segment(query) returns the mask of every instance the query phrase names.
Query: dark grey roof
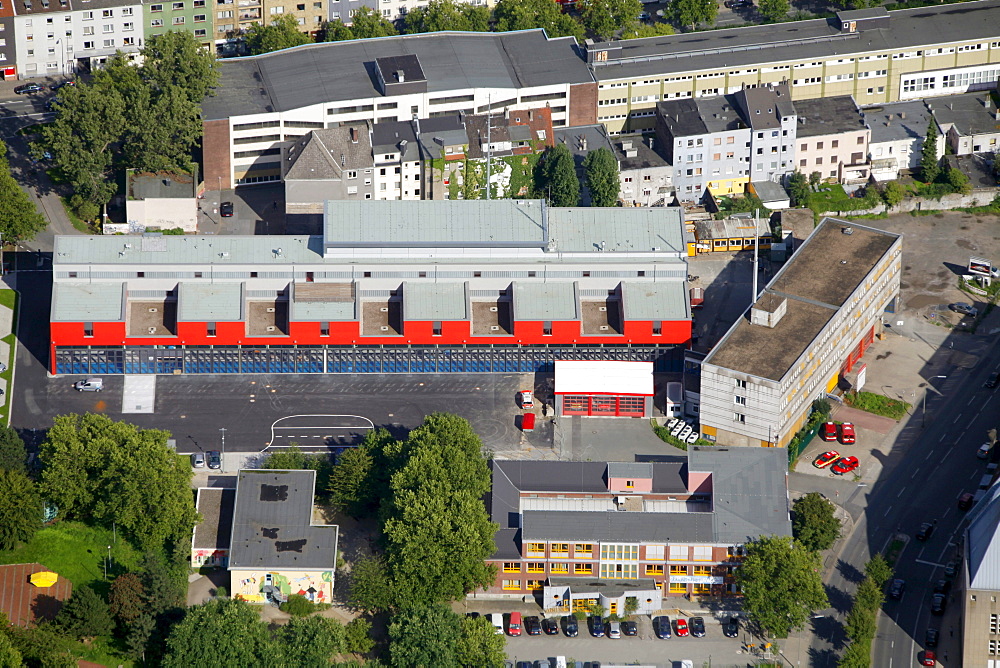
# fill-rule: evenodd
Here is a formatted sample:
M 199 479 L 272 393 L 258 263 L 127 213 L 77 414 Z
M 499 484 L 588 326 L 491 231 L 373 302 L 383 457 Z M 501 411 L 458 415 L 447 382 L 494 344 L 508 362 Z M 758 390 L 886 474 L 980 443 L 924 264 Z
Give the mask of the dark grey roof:
M 748 126 L 740 113 L 737 100 L 731 95 L 725 95 L 692 99 L 675 99 L 662 102 L 657 105 L 657 115 L 661 117 L 675 137 L 698 135 L 727 131 Z
M 193 198 L 197 196 L 197 186 L 193 177 L 189 174 L 136 174 L 132 173 L 130 181 L 130 197 L 139 200 L 149 198 Z
M 230 570 L 260 568 L 310 570 L 333 570 L 335 566 L 338 535 L 338 527 L 334 525 L 312 525 L 312 517 L 316 472 L 311 470 L 241 470 L 238 477 L 229 566 Z
M 659 167 L 669 167 L 670 163 L 655 149 L 650 147 L 646 141 L 656 142 L 651 138 L 647 140 L 642 135 L 636 134 L 634 135 L 618 135 L 613 142 L 613 148 L 621 171 Z M 626 144 L 630 144 L 629 148 L 625 148 Z
M 864 118 L 871 131 L 870 143 L 877 143 L 918 139 L 922 140 L 926 134 L 931 114 L 923 100 L 916 100 L 863 108 Z
M 607 472 L 609 477 L 616 478 L 634 478 L 641 479 L 652 478 L 653 474 L 653 465 L 649 462 L 609 462 L 607 465 Z
M 196 526 L 194 530 L 192 545 L 192 549 L 228 549 L 230 545 L 234 507 L 236 493 L 236 489 L 208 488 L 198 488 L 196 508 L 202 519 Z
M 593 63 L 597 80 L 605 80 L 665 74 L 701 69 L 710 71 L 730 67 L 735 68 L 793 60 L 802 60 L 849 56 L 853 54 L 997 38 L 996 26 L 1000 24 L 1000 0 L 980 1 L 889 11 L 889 27 L 850 34 L 842 32 L 840 22 L 824 19 L 685 33 L 675 35 L 595 44 L 587 48 L 589 52 L 608 51 L 608 61 Z
M 374 163 L 372 152 L 371 136 L 367 122 L 356 122 L 326 129 L 314 130 L 300 139 L 287 150 L 285 164 L 285 179 L 341 179 L 343 169 L 352 170 L 372 167 Z
M 384 81 L 392 82 L 398 80 L 393 76 L 399 72 L 403 73 L 403 82 L 416 82 L 426 80 L 424 73 L 417 56 L 412 54 L 404 54 L 406 55 L 391 56 L 376 58 L 376 65 L 382 75 Z
M 418 58 L 430 93 L 473 88 L 515 89 L 549 85 L 592 82 L 593 77 L 585 63 L 576 55 L 574 38 L 547 38 L 541 30 L 502 33 L 431 33 L 305 45 L 257 56 L 220 61 L 220 83 L 214 94 L 203 101 L 203 116 L 208 120 L 270 112 L 279 112 L 330 102 L 382 97 L 375 72 L 375 59 L 413 54 Z
M 788 84 L 778 84 L 771 86 L 757 86 L 744 88 L 732 95 L 744 113 L 744 121 L 754 130 L 776 129 L 781 127 L 781 118 L 795 115 L 795 109 L 792 103 Z
M 620 511 L 591 512 L 583 511 L 525 511 L 523 515 L 522 541 L 551 541 L 555 540 L 605 542 L 688 542 L 717 543 L 713 531 L 713 518 L 711 513 L 663 513 Z
M 836 12 L 837 18 L 842 21 L 858 20 L 888 17 L 888 12 L 884 6 L 875 7 L 852 10 L 840 11 Z
M 764 203 L 785 201 L 789 199 L 789 195 L 780 184 L 769 181 L 755 181 L 752 185 L 757 196 Z M 754 232 L 751 228 L 750 233 Z
M 851 95 L 798 100 L 794 103 L 798 121 L 796 136 L 802 138 L 862 130 L 865 126 L 865 120 Z
M 75 9 L 86 9 L 82 7 L 73 7 L 69 1 L 64 5 L 57 0 L 52 0 L 48 3 L 44 3 L 40 0 L 12 0 L 16 15 L 21 16 L 73 11 Z
M 373 147 L 376 153 L 397 152 L 402 151 L 402 161 L 416 161 L 419 157 L 419 149 L 416 139 L 416 134 L 411 121 L 386 121 L 374 124 L 371 138 Z M 401 143 L 405 141 L 405 145 Z
M 928 100 L 928 105 L 932 108 L 934 116 L 940 126 L 954 125 L 960 136 L 965 136 L 987 133 L 996 133 L 1000 127 L 997 117 L 997 106 L 992 100 L 990 91 L 983 91 Z
M 605 127 L 599 123 L 594 125 L 575 126 L 564 128 L 558 128 L 553 131 L 554 139 L 557 144 L 564 144 L 575 157 L 578 168 L 588 153 L 602 147 L 610 151 L 614 151 Z
M 590 592 L 599 593 L 609 598 L 618 598 L 627 593 L 651 592 L 656 590 L 657 582 L 651 578 L 628 579 L 598 579 L 588 578 L 584 581 L 579 577 L 548 577 L 549 586 L 572 588 L 574 595 L 579 596 Z

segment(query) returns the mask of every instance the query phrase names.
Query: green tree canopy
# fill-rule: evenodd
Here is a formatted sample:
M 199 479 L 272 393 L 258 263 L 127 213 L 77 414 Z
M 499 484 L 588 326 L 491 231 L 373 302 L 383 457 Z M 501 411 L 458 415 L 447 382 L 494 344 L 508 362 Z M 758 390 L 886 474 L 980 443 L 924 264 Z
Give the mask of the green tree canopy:
M 793 206 L 802 207 L 808 206 L 810 191 L 807 179 L 801 172 L 795 171 L 788 177 L 788 190 L 792 198 Z
M 779 22 L 785 20 L 791 8 L 789 0 L 760 0 L 758 7 L 760 14 L 769 22 Z
M 133 622 L 143 613 L 144 602 L 144 589 L 141 581 L 135 573 L 125 573 L 115 578 L 111 585 L 109 597 L 109 611 L 122 627 L 126 627 Z
M 43 517 L 43 502 L 34 482 L 23 471 L 4 469 L 0 469 L 0 549 L 11 550 L 20 543 L 29 541 L 41 526 Z
M 654 23 L 637 23 L 622 30 L 621 35 L 622 39 L 629 39 L 667 36 L 675 34 L 674 28 L 668 23 L 658 21 Z
M 719 8 L 715 0 L 673 0 L 669 7 L 676 24 L 694 29 L 700 23 L 713 23 Z
M 54 621 L 55 625 L 68 635 L 74 638 L 92 637 L 109 635 L 114 628 L 114 623 L 106 603 L 90 586 L 81 586 L 75 588 L 70 598 L 61 608 Z
M 889 208 L 893 208 L 902 202 L 905 197 L 906 191 L 904 187 L 897 181 L 889 181 L 884 185 L 882 193 L 883 198 L 886 204 Z
M 613 154 L 607 148 L 601 147 L 588 153 L 583 163 L 586 175 L 587 186 L 591 199 L 591 207 L 609 207 L 617 205 L 620 188 L 620 182 L 618 162 Z
M 638 21 L 638 16 L 643 10 L 641 0 L 580 0 L 579 7 L 582 15 L 585 28 L 592 34 L 602 40 L 609 40 L 622 30 L 634 26 Z
M 343 41 L 355 39 L 355 35 L 349 26 L 345 25 L 340 19 L 325 22 L 318 41 L 327 42 Z
M 219 599 L 190 608 L 185 618 L 171 628 L 167 641 L 167 650 L 162 663 L 163 668 L 189 668 L 193 666 L 215 666 L 224 667 L 261 666 L 272 665 L 279 648 L 274 647 L 267 628 L 256 609 L 243 602 L 231 599 Z
M 47 223 L 29 196 L 12 176 L 6 156 L 7 146 L 0 140 L 0 233 L 4 242 L 9 243 L 21 240 L 31 240 L 40 231 L 46 227 Z M 0 467 L 7 467 L 13 464 L 17 456 L 15 444 L 4 431 L 0 436 Z M 24 467 L 23 456 L 20 467 Z M 23 442 L 20 449 L 23 455 Z M 10 430 L 9 426 L 2 429 Z
M 463 666 L 475 666 L 485 668 L 502 668 L 506 659 L 505 646 L 506 640 L 504 635 L 496 633 L 492 623 L 485 617 L 481 616 L 476 618 L 466 617 L 461 618 L 462 625 L 460 640 L 457 649 L 458 663 Z
M 794 538 L 809 550 L 816 551 L 826 550 L 833 545 L 840 533 L 841 521 L 834 516 L 835 506 L 817 492 L 811 492 L 793 502 L 793 513 L 792 522 Z
M 374 640 L 371 633 L 373 624 L 363 617 L 356 617 L 347 624 L 344 628 L 345 639 L 344 637 L 345 651 L 353 653 L 366 654 L 371 651 L 374 646 Z
M 65 515 L 110 526 L 112 522 L 136 545 L 144 549 L 159 549 L 188 542 L 197 517 L 190 489 L 192 471 L 186 460 L 167 446 L 168 433 L 160 430 L 146 430 L 96 414 L 57 416 L 39 454 L 43 465 L 41 483 L 45 498 L 56 504 Z
M 374 459 L 370 448 L 364 442 L 361 446 L 347 450 L 339 456 L 337 465 L 332 469 L 329 481 L 329 490 L 332 503 L 342 511 L 355 518 L 370 517 L 377 509 L 379 500 L 373 497 L 374 491 L 369 484 L 373 473 Z
M 9 470 L 21 472 L 26 472 L 27 455 L 25 445 L 16 429 L 5 425 L 0 425 L 0 470 Z M 5 148 L 0 141 L 0 156 Z M 2 237 L 7 240 L 7 234 Z M 2 195 L 0 195 L 0 202 L 2 202 Z
M 294 617 L 285 625 L 278 628 L 275 635 L 276 646 L 281 648 L 286 665 L 301 668 L 330 668 L 333 656 L 345 650 L 344 627 L 333 619 L 317 616 Z M 273 661 L 266 665 L 274 665 Z
M 922 144 L 921 153 L 920 170 L 921 180 L 927 183 L 935 182 L 940 172 L 938 150 L 937 146 L 938 138 L 938 134 L 935 120 L 931 118 L 928 123 L 926 134 Z
M 398 34 L 392 23 L 381 15 L 378 10 L 363 6 L 355 10 L 352 18 L 351 29 L 356 38 L 363 39 L 390 36 Z
M 444 604 L 433 604 L 405 610 L 391 619 L 389 627 L 391 665 L 395 668 L 459 668 L 459 649 L 462 633 L 462 618 Z
M 426 6 L 415 8 L 408 12 L 405 18 L 406 32 L 410 34 L 443 31 L 468 31 L 485 32 L 489 31 L 490 10 L 483 6 L 479 6 L 455 0 L 431 0 Z
M 550 0 L 498 0 L 494 10 L 495 30 L 500 31 L 527 30 L 542 27 L 550 37 L 575 36 L 581 43 L 585 35 L 583 25 L 567 14 L 562 13 L 559 4 Z
M 790 537 L 769 536 L 752 541 L 746 545 L 746 557 L 736 572 L 736 578 L 744 596 L 744 609 L 759 626 L 776 637 L 786 637 L 791 630 L 802 628 L 813 611 L 829 606 L 821 577 L 821 561 L 818 554 L 797 543 Z
M 219 74 L 214 49 L 204 49 L 190 31 L 171 31 L 165 33 L 149 36 L 141 50 L 142 63 L 139 69 L 143 78 L 147 80 L 156 90 L 163 91 L 172 87 L 178 87 L 192 104 L 200 104 L 213 87 L 217 86 Z
M 0 668 L 22 668 L 23 664 L 23 659 L 21 654 L 13 644 L 8 636 L 4 632 L 0 631 Z
M 305 44 L 311 41 L 308 35 L 300 31 L 295 17 L 290 14 L 283 14 L 269 25 L 253 24 L 244 35 L 244 42 L 249 55 L 256 55 L 294 47 Z
M 578 206 L 580 198 L 580 184 L 576 172 L 574 157 L 564 144 L 558 144 L 546 150 L 541 168 L 542 178 L 542 186 L 550 204 L 559 207 L 569 207 Z
M 140 88 L 126 114 L 129 120 L 128 125 L 124 132 L 123 151 L 124 164 L 137 170 L 155 172 L 189 165 L 194 147 L 198 145 L 202 135 L 201 113 L 199 105 L 189 99 L 189 94 L 178 86 L 168 86 L 160 91 L 148 87 Z
M 350 574 L 350 602 L 359 609 L 368 612 L 388 611 L 392 606 L 393 594 L 387 565 L 381 555 L 361 556 L 354 562 Z
M 969 194 L 972 189 L 971 183 L 969 177 L 959 169 L 951 167 L 947 168 L 947 180 L 954 192 L 965 195 Z

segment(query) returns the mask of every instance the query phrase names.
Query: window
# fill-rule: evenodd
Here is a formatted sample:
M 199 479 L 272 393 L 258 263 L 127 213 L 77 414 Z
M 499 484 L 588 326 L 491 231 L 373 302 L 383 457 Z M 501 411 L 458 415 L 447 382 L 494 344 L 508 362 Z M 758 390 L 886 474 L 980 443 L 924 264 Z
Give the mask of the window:
M 593 575 L 593 565 L 588 563 L 578 563 L 574 565 L 574 575 Z
M 87 50 L 94 49 L 96 44 L 92 41 L 84 41 L 83 46 L 84 49 Z M 160 25 L 162 25 L 162 21 L 161 20 Z M 156 23 L 154 20 L 154 24 Z
M 106 24 L 102 25 L 102 33 L 105 34 L 110 34 L 114 32 L 114 25 L 112 24 Z
M 672 564 L 669 568 L 670 575 L 688 575 L 688 566 Z
M 553 557 L 562 556 L 568 556 L 568 543 L 553 543 L 551 546 L 551 552 Z
M 150 6 L 150 11 L 153 12 L 162 12 L 163 10 L 163 5 L 161 4 L 155 4 Z M 85 12 L 85 19 L 87 18 Z
M 200 14 L 198 15 L 194 15 L 194 22 L 198 23 L 199 22 L 205 22 L 206 20 L 206 15 L 204 14 Z
M 746 389 L 747 387 L 747 382 L 746 380 L 736 379 L 735 382 L 735 386 L 740 389 Z
M 348 171 L 346 175 L 348 179 L 356 179 L 358 176 L 358 172 L 356 171 Z
M 696 576 L 711 576 L 712 566 L 693 566 L 693 574 Z
M 664 560 L 665 545 L 646 545 L 645 558 L 648 560 Z
M 553 563 L 549 565 L 550 574 L 554 575 L 563 574 L 568 574 L 568 563 Z
M 320 335 L 326 337 L 330 336 L 330 322 L 320 322 Z
M 270 14 L 273 15 L 283 14 L 284 12 L 284 7 L 282 6 L 277 6 L 275 7 L 271 7 L 270 10 Z
M 644 573 L 648 576 L 651 575 L 658 576 L 662 576 L 664 573 L 664 568 L 663 564 L 646 564 Z
M 187 17 L 181 16 L 176 16 L 178 17 L 173 17 L 173 22 L 172 20 L 173 25 L 181 25 L 185 23 L 185 18 Z
M 111 18 L 115 15 L 113 9 L 106 9 L 102 11 L 102 17 L 105 18 Z
M 155 28 L 157 27 L 161 27 L 164 25 L 164 21 L 161 19 L 154 19 L 150 21 L 150 26 Z M 85 46 L 84 48 L 88 48 L 88 47 Z M 89 48 L 93 48 L 92 46 Z
M 527 565 L 527 573 L 545 573 L 545 566 L 544 562 L 529 562 Z
M 593 557 L 594 552 L 593 549 L 593 544 L 587 543 L 578 543 L 574 545 L 574 557 Z
M 838 148 L 839 146 L 839 140 L 832 140 L 831 143 L 831 148 Z
M 746 397 L 739 396 L 735 396 L 734 399 L 735 404 L 738 405 L 742 406 L 746 406 Z
M 502 581 L 502 588 L 505 590 L 521 590 L 521 584 L 520 580 L 506 580 L 506 579 Z
M 217 329 L 215 321 L 206 323 L 207 332 L 207 336 L 212 337 L 216 336 Z
M 93 322 L 84 322 L 83 326 L 84 330 L 84 337 L 94 337 L 94 331 Z
M 744 423 L 744 425 L 746 421 L 746 417 L 745 414 L 739 413 L 734 413 L 734 415 L 733 420 L 740 423 Z
M 122 24 L 122 28 L 123 32 L 129 32 L 134 30 L 134 23 L 130 22 Z
M 552 321 L 543 321 L 543 336 L 552 336 Z
M 543 589 L 544 585 L 543 580 L 527 580 L 527 589 L 530 591 L 535 591 Z
M 1000 614 L 990 614 L 990 634 L 996 635 L 1000 635 Z
M 670 545 L 669 558 L 672 561 L 684 561 L 688 560 L 688 545 Z
M 433 336 L 442 336 L 442 321 L 432 321 L 432 332 Z
M 698 561 L 712 561 L 712 546 L 694 546 L 694 551 L 693 560 Z
M 533 543 L 528 543 L 527 548 L 527 553 L 539 553 L 544 554 L 545 550 L 545 543 L 535 542 Z M 371 277 L 371 272 L 365 272 L 365 277 Z
M 521 573 L 521 567 L 519 562 L 504 562 L 503 567 L 503 573 Z

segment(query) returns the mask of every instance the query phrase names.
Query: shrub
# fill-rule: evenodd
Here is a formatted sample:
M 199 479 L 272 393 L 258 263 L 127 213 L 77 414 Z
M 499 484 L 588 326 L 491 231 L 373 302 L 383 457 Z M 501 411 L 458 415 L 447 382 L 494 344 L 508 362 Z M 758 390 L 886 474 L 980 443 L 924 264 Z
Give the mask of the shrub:
M 289 596 L 287 601 L 279 605 L 280 610 L 294 616 L 307 616 L 313 613 L 316 609 L 314 604 L 304 596 L 295 594 Z

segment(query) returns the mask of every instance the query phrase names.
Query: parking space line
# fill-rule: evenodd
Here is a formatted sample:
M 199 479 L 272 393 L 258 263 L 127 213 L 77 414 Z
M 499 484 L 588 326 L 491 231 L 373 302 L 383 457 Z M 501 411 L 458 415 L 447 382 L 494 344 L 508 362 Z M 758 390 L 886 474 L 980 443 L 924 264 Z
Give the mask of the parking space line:
M 933 454 L 934 454 L 933 451 L 929 451 L 926 457 L 925 456 L 925 461 L 930 459 Z
M 962 414 L 960 414 L 956 416 L 955 420 L 953 420 L 953 424 L 957 423 L 962 417 Z
M 946 434 L 942 434 L 942 435 L 939 439 L 939 443 L 945 440 Z
M 977 397 L 973 396 L 973 398 L 972 396 L 967 404 L 967 406 L 971 406 L 973 402 L 977 400 Z
M 887 509 L 883 516 L 885 517 L 886 516 L 891 512 L 892 508 L 891 504 Z
M 919 472 L 920 473 L 921 473 L 920 469 L 915 469 L 912 475 L 911 474 L 911 479 L 915 478 Z
M 902 495 L 905 490 L 905 488 L 901 488 L 898 494 L 897 493 L 897 498 L 898 498 Z

